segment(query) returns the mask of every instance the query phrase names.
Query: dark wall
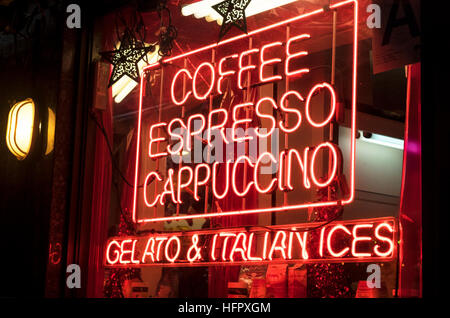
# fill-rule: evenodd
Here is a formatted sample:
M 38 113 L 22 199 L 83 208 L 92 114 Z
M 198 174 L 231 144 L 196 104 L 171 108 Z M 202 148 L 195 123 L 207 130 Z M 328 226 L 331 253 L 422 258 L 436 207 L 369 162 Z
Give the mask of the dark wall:
M 0 5 L 0 237 L 2 244 L 2 252 L 0 258 L 0 272 L 2 279 L 0 286 L 0 297 L 84 297 L 86 292 L 90 242 L 89 238 L 90 224 L 90 194 L 92 174 L 91 146 L 95 136 L 95 125 L 88 120 L 91 73 L 90 67 L 93 24 L 95 16 L 108 12 L 128 1 L 98 1 L 44 0 L 35 1 L 15 0 L 12 5 L 25 5 L 12 10 Z M 5 138 L 8 113 L 14 102 L 33 97 L 42 114 L 49 106 L 56 111 L 55 150 L 48 156 L 42 156 L 42 140 L 36 139 L 30 155 L 24 161 L 18 161 L 7 149 Z M 66 265 L 72 263 L 81 265 L 82 288 L 69 290 L 65 287 Z M 71 3 L 81 3 L 82 29 L 70 29 L 66 27 L 66 6 Z M 29 12 L 29 6 L 41 6 L 32 16 L 33 21 L 22 24 L 5 17 L 12 17 L 12 12 L 22 14 Z M 15 27 L 5 28 L 4 22 L 13 23 Z M 42 12 L 47 15 L 44 20 L 41 16 Z M 25 38 L 20 35 L 25 30 Z
M 45 145 L 39 138 L 35 139 L 29 156 L 20 162 L 8 150 L 5 140 L 8 114 L 11 107 L 15 102 L 28 98 L 35 100 L 38 113 L 45 117 L 47 106 L 55 110 L 58 96 L 62 34 L 61 22 L 62 12 L 48 10 L 34 16 L 27 31 L 21 35 L 15 30 L 0 33 L 0 233 L 0 239 L 2 243 L 2 252 L 0 258 L 0 273 L 2 273 L 2 282 L 0 290 L 0 297 L 39 297 L 44 295 L 45 281 L 45 271 L 48 255 L 48 233 L 53 163 L 53 153 L 47 156 L 42 153 Z M 39 135 L 37 126 L 34 134 Z
M 444 244 L 447 240 L 446 234 L 448 231 L 448 186 L 443 182 L 448 174 L 448 155 L 448 119 L 450 113 L 448 103 L 448 81 L 449 67 L 447 50 L 442 50 L 441 32 L 435 31 L 448 29 L 448 17 L 445 11 L 436 9 L 433 2 L 421 1 L 422 19 L 422 98 L 422 185 L 423 237 L 423 296 L 429 302 L 444 299 L 447 292 L 447 284 L 443 283 L 446 269 L 445 265 L 447 261 L 444 257 L 448 250 L 448 245 Z

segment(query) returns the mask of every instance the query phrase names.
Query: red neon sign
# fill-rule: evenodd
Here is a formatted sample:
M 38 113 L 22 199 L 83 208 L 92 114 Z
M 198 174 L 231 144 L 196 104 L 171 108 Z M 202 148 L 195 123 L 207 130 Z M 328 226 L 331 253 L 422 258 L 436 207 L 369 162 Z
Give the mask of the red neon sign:
M 203 139 L 207 145 L 211 145 L 211 131 L 215 129 L 219 131 L 225 144 L 234 143 L 246 143 L 255 137 L 250 135 L 237 136 L 234 132 L 241 128 L 245 128 L 252 120 L 247 113 L 248 108 L 255 110 L 256 116 L 271 123 L 268 132 L 264 133 L 258 129 L 254 132 L 258 138 L 271 137 L 276 127 L 288 135 L 298 131 L 304 124 L 313 129 L 321 129 L 330 124 L 336 114 L 338 96 L 333 86 L 325 81 L 319 81 L 306 91 L 287 90 L 278 101 L 268 97 L 264 97 L 255 102 L 243 101 L 233 106 L 229 114 L 221 108 L 212 110 L 206 116 L 202 114 L 194 114 L 186 118 L 176 118 L 151 125 L 147 133 L 142 131 L 142 115 L 145 78 L 147 74 L 159 68 L 178 64 L 179 68 L 171 79 L 170 92 L 170 100 L 173 104 L 181 107 L 190 101 L 203 101 L 214 95 L 223 93 L 224 79 L 234 78 L 238 87 L 244 91 L 247 87 L 250 74 L 255 71 L 260 84 L 302 76 L 311 73 L 311 68 L 304 65 L 299 67 L 297 62 L 305 60 L 308 54 L 308 43 L 315 35 L 301 32 L 293 35 L 283 41 L 277 41 L 262 45 L 243 49 L 239 52 L 227 53 L 220 56 L 220 49 L 231 43 L 248 39 L 257 34 L 268 32 L 274 28 L 285 27 L 326 13 L 326 9 L 320 9 L 292 18 L 231 38 L 184 53 L 147 66 L 141 77 L 136 159 L 132 216 L 134 222 L 141 223 L 238 215 L 256 213 L 285 212 L 314 207 L 344 205 L 351 203 L 354 198 L 354 172 L 356 120 L 356 87 L 358 20 L 358 1 L 348 0 L 331 5 L 330 9 L 336 10 L 345 7 L 351 7 L 353 11 L 353 26 L 351 127 L 352 131 L 350 145 L 350 162 L 347 178 L 350 190 L 347 197 L 324 202 L 290 202 L 286 205 L 267 208 L 256 208 L 215 212 L 206 211 L 196 214 L 169 216 L 157 216 L 155 212 L 151 218 L 149 213 L 138 213 L 138 204 L 144 210 L 169 203 L 180 204 L 182 189 L 189 189 L 196 201 L 200 200 L 199 187 L 211 187 L 210 192 L 216 200 L 224 199 L 231 192 L 240 197 L 245 197 L 251 189 L 263 194 L 273 191 L 293 191 L 293 166 L 300 167 L 301 174 L 300 179 L 305 189 L 327 187 L 339 173 L 342 164 L 340 160 L 341 156 L 339 147 L 328 141 L 300 150 L 294 149 L 285 149 L 278 155 L 263 153 L 253 161 L 247 155 L 239 156 L 234 162 L 228 161 L 222 163 L 226 171 L 226 179 L 223 193 L 218 193 L 217 178 L 220 163 L 206 164 L 202 163 L 193 168 L 184 167 L 177 172 L 170 168 L 165 177 L 159 171 L 145 171 L 145 179 L 138 180 L 140 175 L 141 138 L 145 135 L 144 142 L 148 141 L 147 155 L 154 160 L 192 150 L 192 138 Z M 319 93 L 329 98 L 330 106 L 325 118 L 320 120 L 311 116 L 311 100 Z M 260 162 L 264 158 L 280 166 L 276 176 L 272 178 L 268 185 L 261 185 L 258 173 Z M 331 172 L 325 181 L 315 174 L 319 165 L 318 156 L 324 152 L 329 152 Z M 254 176 L 238 187 L 236 173 L 238 166 L 244 164 L 255 169 Z M 203 61 L 190 70 L 186 68 L 185 59 L 195 55 L 211 53 L 212 61 Z M 278 120 L 270 113 L 264 113 L 261 109 L 263 104 L 295 120 L 289 127 L 283 120 Z M 181 141 L 184 137 L 175 131 L 174 124 L 185 130 L 186 142 L 180 143 L 176 149 L 160 132 L 165 131 L 174 139 Z M 281 73 L 265 77 L 264 69 L 279 63 Z M 282 47 L 284 52 L 283 58 L 270 58 L 268 54 Z M 288 101 L 296 103 L 301 102 L 306 105 L 301 111 L 293 105 L 288 105 Z M 158 194 L 146 189 L 150 183 L 155 183 L 155 189 L 162 189 Z M 229 123 L 233 132 L 228 138 L 223 129 Z M 206 177 L 199 177 L 202 170 L 206 171 Z M 188 178 L 181 182 L 174 182 L 184 176 Z M 214 58 L 217 54 L 219 62 L 214 64 Z M 285 241 L 282 233 L 279 244 Z M 201 122 L 200 126 L 194 126 L 194 122 Z M 144 181 L 143 189 L 137 186 Z M 283 247 L 275 247 L 274 252 Z M 245 240 L 241 235 L 240 242 Z M 236 250 L 242 252 L 237 245 Z M 167 147 L 162 146 L 167 141 Z
M 110 267 L 131 266 L 192 266 L 233 265 L 247 263 L 261 264 L 276 262 L 303 262 L 307 263 L 326 262 L 378 262 L 391 261 L 396 255 L 398 231 L 397 224 L 394 218 L 379 218 L 353 221 L 333 222 L 322 227 L 317 223 L 264 227 L 237 228 L 231 229 L 165 233 L 133 237 L 119 237 L 111 238 L 107 244 L 105 259 L 105 265 Z

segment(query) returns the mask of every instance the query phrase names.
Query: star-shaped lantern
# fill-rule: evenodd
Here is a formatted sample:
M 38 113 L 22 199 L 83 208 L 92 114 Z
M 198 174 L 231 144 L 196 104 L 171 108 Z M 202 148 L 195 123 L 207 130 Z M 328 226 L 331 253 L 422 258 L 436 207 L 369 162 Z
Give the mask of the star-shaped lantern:
M 230 30 L 233 25 L 239 28 L 243 32 L 247 33 L 247 27 L 245 11 L 251 0 L 225 0 L 211 7 L 216 11 L 223 17 L 222 25 L 219 36 L 219 40 Z
M 154 50 L 153 46 L 146 47 L 143 43 L 137 40 L 130 30 L 126 30 L 120 41 L 120 45 L 118 49 L 113 51 L 99 53 L 113 65 L 113 70 L 110 78 L 108 88 L 126 75 L 131 79 L 139 83 L 140 76 L 139 71 L 138 62 L 149 52 Z

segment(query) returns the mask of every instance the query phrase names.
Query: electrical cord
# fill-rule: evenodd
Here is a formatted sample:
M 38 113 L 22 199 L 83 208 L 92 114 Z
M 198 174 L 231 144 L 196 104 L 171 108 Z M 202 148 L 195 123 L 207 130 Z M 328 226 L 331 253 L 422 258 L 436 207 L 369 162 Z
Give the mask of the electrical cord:
M 172 24 L 171 13 L 168 7 L 167 8 L 166 0 L 162 0 L 158 3 L 157 10 L 158 14 L 160 18 L 159 42 L 159 47 L 158 54 L 163 57 L 171 55 L 173 47 L 173 42 L 177 36 L 177 32 L 176 28 Z M 163 11 L 165 11 L 167 16 L 167 25 L 164 25 L 163 20 Z

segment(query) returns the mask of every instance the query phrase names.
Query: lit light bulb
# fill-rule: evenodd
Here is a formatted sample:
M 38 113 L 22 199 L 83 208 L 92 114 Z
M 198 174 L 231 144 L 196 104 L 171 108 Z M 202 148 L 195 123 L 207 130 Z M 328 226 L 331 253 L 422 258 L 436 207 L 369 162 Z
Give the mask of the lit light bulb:
M 17 103 L 12 107 L 9 113 L 6 136 L 6 142 L 9 149 L 19 160 L 23 160 L 29 154 L 33 137 L 33 132 L 35 117 L 35 105 L 32 99 L 29 98 Z

